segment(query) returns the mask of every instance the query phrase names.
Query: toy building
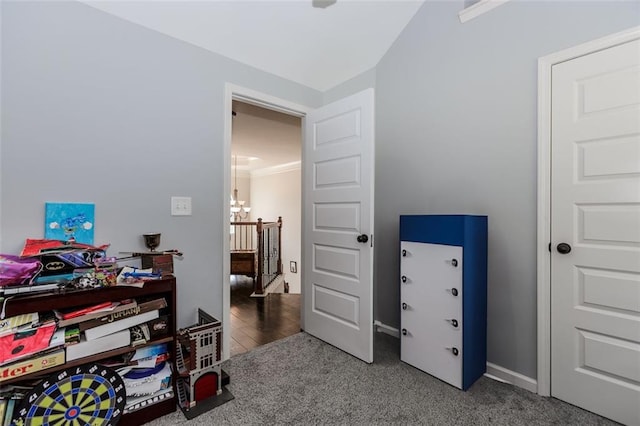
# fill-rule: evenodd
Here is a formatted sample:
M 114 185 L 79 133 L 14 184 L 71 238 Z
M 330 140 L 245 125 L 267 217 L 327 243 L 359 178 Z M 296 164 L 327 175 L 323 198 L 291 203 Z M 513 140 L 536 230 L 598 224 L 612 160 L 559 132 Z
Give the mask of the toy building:
M 188 410 L 196 406 L 197 402 L 222 394 L 222 372 L 221 368 L 222 356 L 222 327 L 221 322 L 202 310 L 198 308 L 198 323 L 180 330 L 177 337 L 178 344 L 176 364 L 178 373 L 177 387 L 180 407 L 184 410 Z

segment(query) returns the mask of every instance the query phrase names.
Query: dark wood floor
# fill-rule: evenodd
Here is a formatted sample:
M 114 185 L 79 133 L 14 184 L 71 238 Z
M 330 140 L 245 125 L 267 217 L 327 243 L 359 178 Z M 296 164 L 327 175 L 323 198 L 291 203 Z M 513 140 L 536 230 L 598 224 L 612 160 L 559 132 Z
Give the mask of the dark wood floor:
M 231 356 L 246 352 L 261 345 L 298 333 L 300 329 L 300 294 L 276 293 L 269 294 L 266 298 L 253 298 L 249 296 L 253 291 L 253 282 L 250 278 L 242 276 L 231 276 L 231 304 L 230 308 L 231 332 L 231 346 L 230 350 Z

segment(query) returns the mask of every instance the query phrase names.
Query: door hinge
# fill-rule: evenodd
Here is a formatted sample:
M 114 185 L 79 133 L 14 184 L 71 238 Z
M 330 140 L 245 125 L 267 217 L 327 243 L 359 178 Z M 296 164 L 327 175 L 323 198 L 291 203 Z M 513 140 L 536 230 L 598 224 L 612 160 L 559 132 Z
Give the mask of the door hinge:
M 371 234 L 370 237 L 370 247 L 373 247 L 373 234 Z
M 548 247 L 548 251 L 551 252 L 552 251 L 551 246 L 551 242 L 549 242 Z

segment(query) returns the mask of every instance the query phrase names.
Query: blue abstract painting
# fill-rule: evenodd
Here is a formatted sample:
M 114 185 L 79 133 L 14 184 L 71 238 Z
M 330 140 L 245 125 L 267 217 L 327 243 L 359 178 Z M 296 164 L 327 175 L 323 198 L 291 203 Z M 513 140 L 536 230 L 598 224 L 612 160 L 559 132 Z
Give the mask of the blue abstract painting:
M 95 208 L 95 204 L 63 203 L 45 203 L 45 238 L 58 240 L 69 241 L 93 245 L 94 241 L 94 228 Z

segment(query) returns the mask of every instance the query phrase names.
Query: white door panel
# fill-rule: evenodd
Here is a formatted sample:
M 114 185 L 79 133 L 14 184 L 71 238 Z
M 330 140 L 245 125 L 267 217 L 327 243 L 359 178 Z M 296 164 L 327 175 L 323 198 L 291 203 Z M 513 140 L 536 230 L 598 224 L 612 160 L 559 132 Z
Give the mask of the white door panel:
M 640 314 L 640 274 L 628 273 L 583 267 L 577 267 L 578 278 L 578 304 L 595 309 L 601 309 L 630 314 Z
M 596 372 L 602 372 L 602 378 L 622 378 L 621 382 L 628 381 L 631 383 L 636 382 L 640 382 L 640 348 L 639 344 L 594 333 L 583 331 L 579 333 L 581 341 L 578 343 L 584 347 L 584 368 Z M 616 359 L 615 363 L 611 363 L 611 359 Z
M 612 204 L 584 205 L 586 204 L 576 206 L 577 220 L 578 227 L 576 238 L 577 242 L 607 244 L 607 246 L 618 246 L 627 247 L 631 246 L 640 247 L 640 204 L 626 204 L 620 203 Z
M 323 315 L 329 320 L 342 323 L 352 327 L 358 329 L 360 325 L 359 304 L 359 298 L 346 293 L 339 292 L 321 285 L 313 284 L 312 301 L 313 313 L 319 315 Z
M 373 362 L 373 250 L 371 239 L 373 228 L 373 167 L 374 129 L 373 88 L 318 109 L 308 114 L 305 122 L 303 218 L 305 263 L 303 271 L 304 319 L 305 331 L 367 362 Z M 357 242 L 357 237 L 362 234 L 370 240 L 366 243 Z
M 358 232 L 360 228 L 360 203 L 344 203 L 334 202 L 332 203 L 317 203 L 314 205 L 313 218 L 314 230 L 318 230 L 328 232 L 344 233 L 353 234 Z
M 361 138 L 361 110 L 356 107 L 355 109 L 342 111 L 335 115 L 328 115 L 314 123 L 313 137 L 314 149 L 321 152 L 326 146 L 341 144 L 344 146 L 344 142 L 357 141 Z
M 613 177 L 628 178 L 635 174 L 640 174 L 640 135 L 628 135 L 597 141 L 589 141 L 577 144 L 578 154 L 578 180 L 594 180 L 600 178 L 609 178 Z
M 627 64 L 616 70 L 609 70 L 604 74 L 582 79 L 577 81 L 578 89 L 583 100 L 581 105 L 582 107 L 578 112 L 581 118 L 593 113 L 603 112 L 609 110 L 617 110 L 628 106 L 632 107 L 640 103 L 640 67 Z M 603 61 L 612 60 L 617 60 L 616 53 L 605 52 L 599 59 Z M 633 52 L 633 46 L 628 46 L 622 49 L 628 53 L 638 55 L 640 52 Z
M 551 394 L 556 397 L 625 424 L 640 425 L 640 41 L 636 40 L 555 65 L 552 70 L 551 221 L 551 311 L 552 357 Z M 563 242 L 572 246 L 569 253 L 561 254 L 556 246 Z
M 349 186 L 358 188 L 360 185 L 360 156 L 350 156 L 317 162 L 314 167 L 314 189 L 328 189 L 349 187 Z
M 312 257 L 313 259 L 313 272 L 322 273 L 339 277 L 345 280 L 352 280 L 356 285 L 359 281 L 360 275 L 360 251 L 357 249 L 352 249 L 341 247 L 337 247 L 318 244 L 314 244 Z

